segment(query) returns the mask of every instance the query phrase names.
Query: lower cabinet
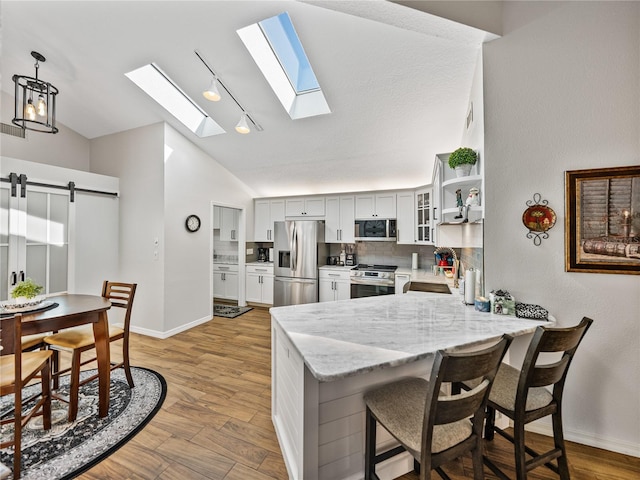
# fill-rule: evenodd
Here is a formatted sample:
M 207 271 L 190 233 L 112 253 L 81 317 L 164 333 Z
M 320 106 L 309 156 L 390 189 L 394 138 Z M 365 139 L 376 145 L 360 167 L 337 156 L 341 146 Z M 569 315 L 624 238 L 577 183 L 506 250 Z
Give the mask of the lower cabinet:
M 265 304 L 273 304 L 274 286 L 274 274 L 273 265 L 246 265 L 246 301 Z
M 213 281 L 214 279 L 214 297 L 216 298 L 232 300 L 238 300 L 238 269 L 237 265 L 232 265 L 214 264 Z
M 322 302 L 350 299 L 350 270 L 329 269 L 319 268 L 319 301 Z

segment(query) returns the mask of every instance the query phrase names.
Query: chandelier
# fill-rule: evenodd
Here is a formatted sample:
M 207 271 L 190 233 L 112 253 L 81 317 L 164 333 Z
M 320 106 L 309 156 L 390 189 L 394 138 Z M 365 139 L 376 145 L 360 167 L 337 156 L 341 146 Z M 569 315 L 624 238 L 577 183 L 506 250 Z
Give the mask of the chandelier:
M 15 75 L 11 78 L 15 84 L 15 106 L 13 123 L 21 128 L 46 133 L 54 134 L 58 132 L 56 125 L 56 97 L 59 92 L 53 85 L 38 78 L 39 62 L 46 62 L 45 56 L 32 50 L 31 55 L 36 60 L 35 67 L 35 78 L 22 75 Z

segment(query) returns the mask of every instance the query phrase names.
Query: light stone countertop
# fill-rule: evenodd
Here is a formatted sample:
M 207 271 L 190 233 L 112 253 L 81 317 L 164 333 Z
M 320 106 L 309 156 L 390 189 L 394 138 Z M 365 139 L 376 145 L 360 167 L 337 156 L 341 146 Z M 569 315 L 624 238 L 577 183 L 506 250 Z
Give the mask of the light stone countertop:
M 455 291 L 452 295 L 410 292 L 403 295 L 386 295 L 331 302 L 327 302 L 271 308 L 272 321 L 280 326 L 303 358 L 306 366 L 315 378 L 323 383 L 387 367 L 393 367 L 425 358 L 444 348 L 461 349 L 479 345 L 508 333 L 515 336 L 532 333 L 538 325 L 551 325 L 556 323 L 552 316 L 548 322 L 475 311 L 473 306 L 462 305 L 460 296 Z
M 437 283 L 441 284 L 446 283 L 451 286 L 453 283 L 453 278 L 447 278 L 444 274 L 438 275 L 434 275 L 431 270 L 420 269 L 414 270 L 410 268 L 406 267 L 401 267 L 396 270 L 395 274 L 406 274 L 410 275 L 412 282 L 425 283 Z
M 248 262 L 244 265 L 257 266 L 274 266 L 274 262 L 262 262 L 254 261 L 252 262 Z
M 320 266 L 319 269 L 324 270 L 331 270 L 348 271 L 353 270 L 354 266 L 332 265 L 323 265 L 325 266 Z

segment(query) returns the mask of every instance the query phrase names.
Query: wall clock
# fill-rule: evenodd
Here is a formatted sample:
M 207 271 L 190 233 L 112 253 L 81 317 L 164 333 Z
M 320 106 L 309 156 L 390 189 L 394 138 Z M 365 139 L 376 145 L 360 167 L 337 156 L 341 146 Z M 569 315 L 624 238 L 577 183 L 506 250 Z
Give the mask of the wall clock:
M 198 231 L 201 225 L 201 221 L 199 217 L 198 216 L 193 214 L 194 215 L 189 215 L 186 220 L 185 224 L 187 231 L 191 232 L 192 233 Z

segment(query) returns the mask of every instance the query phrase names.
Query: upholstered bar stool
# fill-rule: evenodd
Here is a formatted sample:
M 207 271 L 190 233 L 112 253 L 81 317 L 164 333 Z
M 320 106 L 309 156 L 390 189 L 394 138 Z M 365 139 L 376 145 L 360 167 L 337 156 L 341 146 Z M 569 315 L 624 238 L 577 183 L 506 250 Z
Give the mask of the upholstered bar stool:
M 558 474 L 562 480 L 570 479 L 562 426 L 562 399 L 568 371 L 577 349 L 593 321 L 585 316 L 577 326 L 566 328 L 538 327 L 527 350 L 523 364 L 520 370 L 504 363 L 500 367 L 496 376 L 487 407 L 485 434 L 486 440 L 492 440 L 495 432 L 514 443 L 516 480 L 525 480 L 529 471 L 543 464 Z M 552 414 L 554 448 L 547 452 L 540 454 L 525 445 L 525 424 Z M 513 421 L 513 436 L 495 426 L 495 414 L 496 410 L 504 414 Z M 505 480 L 510 479 L 485 455 L 484 462 L 498 477 Z M 540 358 L 540 354 L 555 354 L 553 361 Z M 475 386 L 476 382 L 466 382 L 467 388 Z M 557 460 L 557 465 L 550 462 Z M 526 454 L 531 457 L 527 461 Z
M 442 469 L 442 465 L 468 452 L 472 452 L 475 480 L 483 479 L 482 450 L 482 428 L 485 407 L 494 377 L 512 338 L 505 335 L 502 340 L 490 348 L 470 353 L 448 353 L 442 350 L 436 353 L 429 381 L 419 378 L 410 378 L 391 383 L 365 394 L 366 418 L 365 480 L 379 479 L 375 471 L 375 465 L 407 450 L 414 458 L 414 464 L 420 472 L 420 480 L 431 478 L 431 473 L 434 468 L 442 478 L 449 478 Z M 401 445 L 381 453 L 376 453 L 376 426 L 379 422 Z M 444 383 L 456 382 L 479 378 L 479 384 L 471 391 L 456 395 L 445 395 L 440 391 Z

